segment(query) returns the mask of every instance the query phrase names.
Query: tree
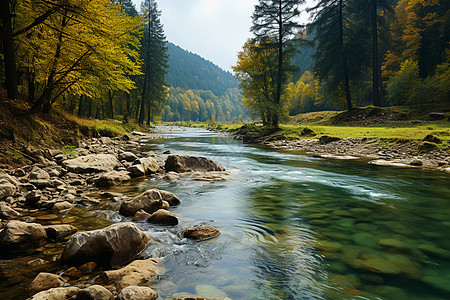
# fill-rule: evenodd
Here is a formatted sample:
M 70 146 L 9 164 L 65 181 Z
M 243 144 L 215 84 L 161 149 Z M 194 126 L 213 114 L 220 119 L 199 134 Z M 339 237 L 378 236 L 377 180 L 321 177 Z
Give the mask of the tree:
M 299 31 L 302 27 L 299 23 L 298 18 L 300 14 L 298 7 L 305 0 L 259 0 L 252 15 L 253 23 L 251 30 L 260 41 L 265 40 L 262 45 L 267 46 L 273 46 L 267 41 L 272 41 L 277 51 L 277 60 L 276 64 L 277 74 L 275 79 L 276 83 L 275 104 L 279 107 L 282 94 L 283 85 L 287 82 L 287 72 L 285 72 L 284 63 L 289 64 L 290 60 L 285 59 L 285 52 L 289 51 L 286 46 L 294 38 L 298 36 Z M 272 125 L 277 126 L 279 121 L 278 114 L 275 114 L 272 118 Z M 280 108 L 276 107 L 277 111 Z
M 28 94 L 32 112 L 47 112 L 56 100 L 67 94 L 85 95 L 89 97 L 97 97 L 103 95 L 109 90 L 121 90 L 128 91 L 134 87 L 134 83 L 130 80 L 129 75 L 139 74 L 139 60 L 138 55 L 139 41 L 137 37 L 139 33 L 139 20 L 122 14 L 119 5 L 111 5 L 108 0 L 88 1 L 66 0 L 62 6 L 58 2 L 44 1 L 37 3 L 26 1 L 18 1 L 17 18 L 18 28 L 29 28 L 25 26 L 50 11 L 55 12 L 47 16 L 45 22 L 40 22 L 28 30 L 26 35 L 21 35 L 18 41 L 18 55 L 20 59 L 19 68 L 28 86 Z
M 343 85 L 345 92 L 348 112 L 353 110 L 350 91 L 349 70 L 348 57 L 349 53 L 348 42 L 349 38 L 347 32 L 348 24 L 346 24 L 344 15 L 346 2 L 343 0 L 322 0 L 313 8 L 309 10 L 313 12 L 314 19 L 310 27 L 315 34 L 316 54 L 315 70 L 320 79 L 330 81 L 330 88 L 337 89 Z
M 277 51 L 270 47 L 265 46 L 263 41 L 250 40 L 245 43 L 242 51 L 238 53 L 238 60 L 237 65 L 233 67 L 236 77 L 239 81 L 239 85 L 242 90 L 244 103 L 251 109 L 258 113 L 264 125 L 278 125 L 280 101 L 277 100 L 277 87 L 276 83 L 277 71 Z
M 13 22 L 12 18 L 13 14 L 11 8 L 13 0 L 2 0 L 0 3 L 0 13 L 1 39 L 3 51 L 5 72 L 5 81 L 7 92 L 7 96 L 12 99 L 16 99 L 18 96 L 18 89 L 16 65 L 16 57 L 13 34 Z
M 167 42 L 162 25 L 160 21 L 161 12 L 158 8 L 155 0 L 145 0 L 142 4 L 141 9 L 144 13 L 144 20 L 146 27 L 144 34 L 142 54 L 144 61 L 144 78 L 141 103 L 139 118 L 139 123 L 143 123 L 145 118 L 145 109 L 147 109 L 147 124 L 150 124 L 153 117 L 151 111 L 161 113 L 164 101 L 167 97 L 168 90 L 165 78 L 168 68 Z

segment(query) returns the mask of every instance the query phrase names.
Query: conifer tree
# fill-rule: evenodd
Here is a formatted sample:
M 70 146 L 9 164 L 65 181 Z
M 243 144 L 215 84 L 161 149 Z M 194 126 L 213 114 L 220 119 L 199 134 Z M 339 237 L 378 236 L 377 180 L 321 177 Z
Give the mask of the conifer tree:
M 164 100 L 167 98 L 167 85 L 165 81 L 165 77 L 168 69 L 168 53 L 167 42 L 162 25 L 160 21 L 161 12 L 158 8 L 155 0 L 145 0 L 142 4 L 141 9 L 144 15 L 144 21 L 146 26 L 144 33 L 142 52 L 142 56 L 144 61 L 144 78 L 141 103 L 139 117 L 139 123 L 143 123 L 145 118 L 145 112 L 147 112 L 147 125 L 153 120 L 152 111 L 160 113 L 162 109 Z
M 315 68 L 318 75 L 321 80 L 327 80 L 330 87 L 336 90 L 343 85 L 345 92 L 348 112 L 353 109 L 351 98 L 349 76 L 348 49 L 347 45 L 348 39 L 348 35 L 346 31 L 345 20 L 345 6 L 346 2 L 343 0 L 321 0 L 315 7 L 309 10 L 313 12 L 314 20 L 310 28 L 315 32 L 316 56 Z
M 282 88 L 286 81 L 285 62 L 290 63 L 284 59 L 287 44 L 296 37 L 302 27 L 299 23 L 298 19 L 300 12 L 298 6 L 304 2 L 304 0 L 259 0 L 252 15 L 253 23 L 251 30 L 258 39 L 270 39 L 275 41 L 274 45 L 277 50 L 277 68 L 276 85 L 275 104 L 279 107 L 282 94 Z M 279 119 L 275 114 L 271 125 L 278 126 Z

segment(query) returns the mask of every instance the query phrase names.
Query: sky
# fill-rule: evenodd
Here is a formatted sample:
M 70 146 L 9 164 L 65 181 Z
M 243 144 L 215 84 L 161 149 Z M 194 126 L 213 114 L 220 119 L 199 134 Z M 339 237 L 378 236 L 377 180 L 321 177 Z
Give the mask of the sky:
M 236 65 L 237 54 L 242 48 L 247 39 L 253 37 L 250 32 L 251 22 L 251 18 L 254 8 L 258 1 L 256 0 L 157 0 L 159 9 L 162 10 L 161 21 L 164 26 L 164 30 L 168 40 L 184 49 L 188 50 L 201 56 L 206 59 L 211 61 L 225 70 L 231 71 L 231 66 Z M 131 0 L 135 3 L 137 11 L 140 11 L 140 0 Z M 303 23 L 308 19 L 304 12 Z

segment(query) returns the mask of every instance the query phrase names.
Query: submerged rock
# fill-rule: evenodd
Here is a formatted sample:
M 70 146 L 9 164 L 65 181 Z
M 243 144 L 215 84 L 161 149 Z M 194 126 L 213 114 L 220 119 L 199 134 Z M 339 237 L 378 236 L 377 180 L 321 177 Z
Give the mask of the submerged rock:
M 201 241 L 211 239 L 216 237 L 220 234 L 219 230 L 213 227 L 209 226 L 198 226 L 196 227 L 189 227 L 184 229 L 182 233 L 182 237 L 194 240 Z
M 167 172 L 173 171 L 178 173 L 198 171 L 225 171 L 225 168 L 218 163 L 208 158 L 176 154 L 177 155 L 169 155 L 165 163 L 165 168 Z
M 148 287 L 140 286 L 128 286 L 130 287 L 123 288 L 117 297 L 117 300 L 153 300 L 158 298 L 158 294 L 152 289 Z
M 150 237 L 139 229 L 132 223 L 117 223 L 102 229 L 77 233 L 70 238 L 65 247 L 61 257 L 62 262 L 72 265 L 95 261 L 104 266 L 117 266 L 128 262 L 134 259 L 143 250 L 150 239 Z

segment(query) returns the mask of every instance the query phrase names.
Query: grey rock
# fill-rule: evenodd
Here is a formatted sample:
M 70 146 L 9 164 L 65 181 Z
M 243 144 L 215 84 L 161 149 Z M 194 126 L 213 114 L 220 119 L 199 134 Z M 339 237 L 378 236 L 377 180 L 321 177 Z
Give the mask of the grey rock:
M 60 287 L 58 288 L 52 288 L 38 293 L 31 297 L 30 300 L 53 300 L 72 299 L 76 296 L 80 288 L 76 287 Z
M 21 216 L 21 214 L 15 210 L 5 204 L 0 204 L 0 219 L 15 219 Z
M 13 220 L 7 223 L 5 227 L 0 233 L 0 251 L 9 251 L 12 249 L 23 249 L 32 248 L 40 245 L 45 242 L 45 240 L 47 237 L 45 230 L 42 225 L 35 223 L 29 223 Z
M 42 272 L 37 275 L 28 288 L 29 294 L 33 294 L 53 288 L 55 288 L 63 286 L 64 282 L 64 280 L 59 276 L 54 274 Z
M 165 163 L 165 168 L 167 172 L 173 171 L 178 173 L 198 171 L 205 171 L 203 172 L 212 171 L 225 171 L 225 168 L 216 162 L 208 158 L 204 157 L 200 157 L 184 155 L 176 154 L 178 155 L 169 155 Z
M 131 152 L 121 152 L 119 155 L 119 160 L 124 160 L 128 162 L 132 162 L 139 158 L 133 153 Z
M 63 162 L 64 167 L 70 172 L 81 173 L 85 173 L 104 172 L 111 171 L 122 165 L 117 158 L 113 155 L 109 154 L 93 154 L 79 157 L 74 159 L 70 159 Z
M 77 264 L 81 264 L 94 261 L 105 266 L 115 266 L 123 264 L 135 259 L 138 254 L 143 250 L 150 239 L 150 237 L 139 229 L 132 223 L 117 223 L 102 229 L 83 232 L 79 232 L 73 235 L 67 243 L 61 257 L 61 261 L 70 265 Z
M 123 202 L 119 210 L 119 213 L 125 216 L 135 216 L 136 212 L 142 209 L 143 210 L 150 214 L 156 211 L 162 207 L 162 203 L 163 197 L 161 191 L 156 189 L 152 189 L 146 191 L 143 193 L 130 200 Z
M 95 179 L 95 185 L 99 187 L 108 187 L 118 185 L 131 179 L 127 171 L 117 171 L 113 170 L 102 174 Z

